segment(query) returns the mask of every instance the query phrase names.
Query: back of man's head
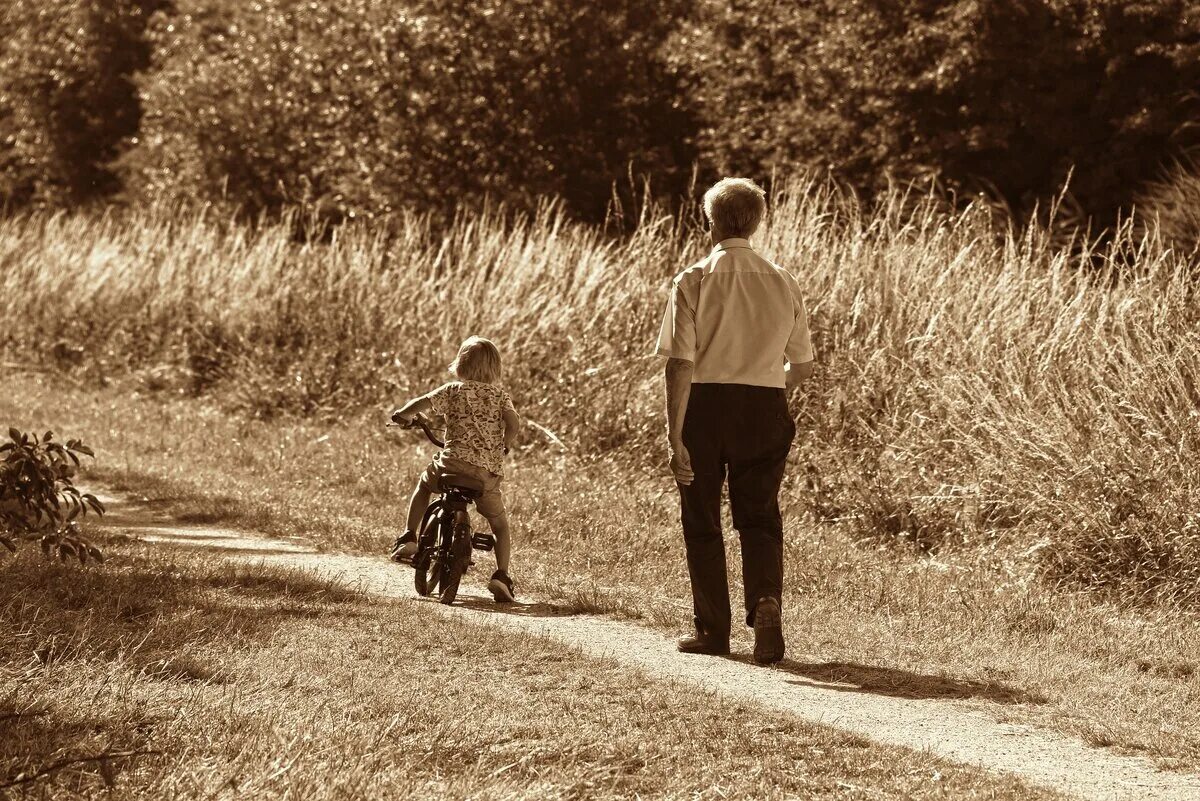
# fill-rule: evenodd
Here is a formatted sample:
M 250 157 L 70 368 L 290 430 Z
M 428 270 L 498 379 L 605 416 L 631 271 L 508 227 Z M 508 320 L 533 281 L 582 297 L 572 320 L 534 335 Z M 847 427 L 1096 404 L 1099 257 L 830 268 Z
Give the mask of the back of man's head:
M 765 215 L 766 208 L 765 191 L 751 180 L 742 178 L 724 178 L 709 189 L 704 196 L 704 212 L 710 223 L 726 237 L 748 238 L 756 231 Z

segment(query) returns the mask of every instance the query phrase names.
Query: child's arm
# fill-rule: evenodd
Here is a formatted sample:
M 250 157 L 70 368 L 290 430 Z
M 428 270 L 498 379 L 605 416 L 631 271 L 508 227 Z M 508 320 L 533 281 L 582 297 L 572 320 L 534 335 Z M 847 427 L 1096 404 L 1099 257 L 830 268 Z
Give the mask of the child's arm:
M 507 407 L 502 410 L 502 415 L 505 428 L 504 435 L 504 444 L 506 451 L 511 449 L 516 442 L 521 424 L 520 416 L 511 407 Z
M 392 413 L 391 418 L 394 422 L 398 422 L 410 423 L 415 417 L 432 409 L 432 403 L 427 394 L 414 399 Z

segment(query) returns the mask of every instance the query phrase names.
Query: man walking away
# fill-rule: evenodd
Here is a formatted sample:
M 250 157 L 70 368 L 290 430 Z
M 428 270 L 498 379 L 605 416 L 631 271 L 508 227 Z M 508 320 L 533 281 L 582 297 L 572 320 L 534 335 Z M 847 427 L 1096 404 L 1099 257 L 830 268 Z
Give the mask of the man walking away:
M 656 352 L 668 358 L 665 369 L 670 465 L 681 495 L 681 517 L 693 598 L 695 633 L 678 641 L 679 650 L 686 653 L 729 654 L 731 612 L 721 520 L 721 493 L 727 479 L 733 522 L 741 541 L 747 625 L 755 631 L 754 659 L 761 663 L 776 663 L 784 657 L 781 605 L 783 582 L 782 521 L 778 496 L 795 429 L 784 390 L 811 375 L 813 358 L 805 306 L 795 277 L 757 254 L 749 242 L 766 213 L 765 192 L 750 180 L 727 177 L 704 194 L 704 214 L 715 246 L 709 255 L 674 278 Z

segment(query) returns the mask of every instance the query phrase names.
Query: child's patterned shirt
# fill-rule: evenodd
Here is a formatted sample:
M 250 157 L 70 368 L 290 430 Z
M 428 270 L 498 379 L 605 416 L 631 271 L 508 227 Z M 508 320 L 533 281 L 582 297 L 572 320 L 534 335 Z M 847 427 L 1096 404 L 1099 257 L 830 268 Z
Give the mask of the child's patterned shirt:
M 503 475 L 504 433 L 503 410 L 515 410 L 511 398 L 505 389 L 497 385 L 467 380 L 447 383 L 427 395 L 435 413 L 446 418 L 446 446 L 443 453 L 483 468 L 497 475 Z

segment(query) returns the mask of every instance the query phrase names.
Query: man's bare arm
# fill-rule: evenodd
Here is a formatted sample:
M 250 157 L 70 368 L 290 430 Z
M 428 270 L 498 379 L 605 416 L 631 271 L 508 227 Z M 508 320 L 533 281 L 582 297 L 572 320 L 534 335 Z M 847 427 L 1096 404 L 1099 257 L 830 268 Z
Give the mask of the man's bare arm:
M 668 426 L 668 437 L 672 472 L 679 483 L 686 485 L 691 483 L 694 477 L 690 461 L 690 456 L 683 442 L 683 433 L 686 411 L 690 395 L 694 365 L 691 361 L 673 358 L 669 358 L 665 367 L 666 407 Z
M 814 361 L 810 361 L 801 363 L 788 363 L 785 376 L 787 388 L 793 388 L 798 387 L 805 380 L 811 377 L 814 371 Z
M 684 422 L 690 394 L 694 364 L 690 361 L 670 357 L 666 364 L 665 373 L 668 431 L 668 438 L 673 444 L 682 443 Z

